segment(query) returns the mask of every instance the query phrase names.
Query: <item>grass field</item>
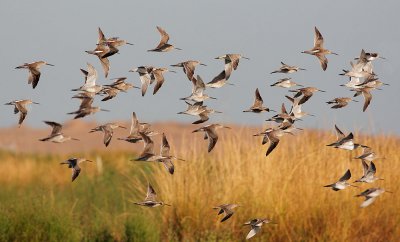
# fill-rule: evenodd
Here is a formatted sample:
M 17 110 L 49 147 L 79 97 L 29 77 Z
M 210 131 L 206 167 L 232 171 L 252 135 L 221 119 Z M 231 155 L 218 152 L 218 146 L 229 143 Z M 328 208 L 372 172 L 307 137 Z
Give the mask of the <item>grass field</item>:
M 0 241 L 243 241 L 249 229 L 241 224 L 255 217 L 267 217 L 275 221 L 276 225 L 264 225 L 260 234 L 256 235 L 251 241 L 397 241 L 400 237 L 400 201 L 399 197 L 400 141 L 398 137 L 379 136 L 369 137 L 356 134 L 356 141 L 369 146 L 386 159 L 376 160 L 377 176 L 386 179 L 372 184 L 360 184 L 360 188 L 351 187 L 343 191 L 335 192 L 322 186 L 338 180 L 348 168 L 353 172 L 352 181 L 362 176 L 361 162 L 353 158 L 362 151 L 349 152 L 324 146 L 335 139 L 334 134 L 327 132 L 305 131 L 295 136 L 285 136 L 277 148 L 269 157 L 265 157 L 266 146 L 262 146 L 259 138 L 253 137 L 251 129 L 243 128 L 239 130 L 220 130 L 221 138 L 213 151 L 207 155 L 207 143 L 197 134 L 168 137 L 173 153 L 187 161 L 175 161 L 176 172 L 172 177 L 162 165 L 154 163 L 139 163 L 128 161 L 136 155 L 124 152 L 88 152 L 84 154 L 58 155 L 12 153 L 7 151 L 0 152 Z M 152 184 L 161 200 L 173 205 L 169 207 L 146 208 L 133 205 L 131 201 L 140 201 L 145 197 L 147 181 Z M 60 161 L 75 156 L 83 156 L 98 162 L 82 164 L 82 172 L 75 182 L 70 182 L 71 171 L 64 166 L 59 165 Z M 370 206 L 363 209 L 359 207 L 363 199 L 353 197 L 368 187 L 383 187 L 395 193 L 385 193 Z M 224 203 L 237 203 L 242 205 L 231 218 L 222 224 L 213 207 Z M 185 144 L 178 147 L 174 143 Z

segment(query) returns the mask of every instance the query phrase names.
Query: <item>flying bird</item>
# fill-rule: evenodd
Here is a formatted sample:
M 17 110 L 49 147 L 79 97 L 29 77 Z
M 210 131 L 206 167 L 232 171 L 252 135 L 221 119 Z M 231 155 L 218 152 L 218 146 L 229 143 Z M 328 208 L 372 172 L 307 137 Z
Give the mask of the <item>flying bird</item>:
M 223 214 L 224 214 L 224 216 L 220 222 L 223 222 L 227 220 L 234 214 L 234 210 L 233 209 L 237 207 L 240 207 L 240 205 L 236 204 L 223 204 L 218 206 L 217 206 L 212 209 L 214 209 L 219 210 L 218 215 Z
M 277 224 L 266 218 L 255 218 L 257 219 L 253 219 L 243 224 L 251 226 L 251 229 L 249 233 L 247 234 L 246 239 L 247 240 L 251 238 L 259 232 L 260 232 L 261 228 L 262 225 L 265 224 L 269 224 L 267 223 L 273 224 Z
M 292 79 L 293 78 L 282 78 L 284 79 L 280 79 L 276 82 L 270 85 L 271 87 L 275 86 L 285 88 L 290 88 L 296 86 L 304 87 L 303 86 L 303 85 L 298 84 L 290 79 Z
M 289 90 L 289 92 L 295 92 L 294 98 L 301 97 L 299 96 L 303 95 L 299 102 L 300 105 L 304 103 L 310 99 L 313 95 L 314 93 L 318 91 L 321 92 L 326 92 L 324 91 L 314 87 L 304 87 L 306 88 L 302 88 L 294 90 Z
M 90 133 L 100 131 L 104 133 L 104 137 L 103 142 L 106 147 L 108 146 L 111 141 L 113 134 L 113 130 L 117 128 L 121 128 L 126 129 L 126 127 L 120 125 L 115 123 L 107 123 L 94 128 L 88 133 Z
M 153 187 L 148 183 L 147 193 L 145 198 L 143 202 L 134 202 L 134 204 L 142 206 L 151 207 L 156 207 L 165 205 L 168 206 L 172 206 L 169 204 L 167 204 L 161 201 L 156 201 L 157 197 L 157 195 Z
M 375 164 L 371 161 L 369 167 L 368 164 L 364 161 L 366 160 L 361 160 L 363 168 L 363 176 L 359 179 L 358 179 L 354 182 L 359 182 L 372 183 L 377 180 L 385 180 L 381 178 L 375 176 L 376 172 L 376 168 Z
M 391 193 L 393 193 L 389 191 L 385 191 L 385 189 L 381 188 L 377 187 L 379 188 L 371 188 L 367 189 L 361 193 L 355 196 L 357 197 L 361 197 L 361 196 L 365 197 L 364 203 L 363 201 L 360 206 L 362 208 L 364 208 L 372 204 L 376 199 L 379 196 L 385 192 Z
M 353 99 L 349 97 L 337 97 L 339 98 L 335 98 L 325 103 L 330 104 L 336 104 L 330 107 L 333 109 L 337 109 L 342 108 L 346 106 L 347 106 L 350 101 L 357 102 L 359 101 L 353 100 Z
M 327 146 L 331 146 L 335 148 L 343 149 L 348 150 L 353 150 L 357 148 L 362 146 L 363 145 L 354 143 L 353 139 L 354 137 L 352 133 L 349 133 L 346 137 L 344 134 L 335 124 L 335 129 L 337 136 L 337 141 L 333 143 L 327 145 Z
M 208 66 L 204 64 L 199 62 L 200 61 L 187 60 L 189 61 L 186 61 L 172 65 L 170 66 L 175 67 L 182 67 L 184 72 L 189 80 L 190 81 L 192 81 L 192 79 L 194 76 L 195 69 L 197 65 Z
M 91 162 L 93 161 L 83 158 L 71 158 L 67 160 L 60 163 L 61 164 L 67 164 L 69 169 L 70 167 L 72 170 L 72 182 L 78 177 L 81 171 L 79 164 L 86 161 Z
M 272 72 L 269 74 L 279 73 L 283 73 L 287 74 L 294 73 L 300 70 L 307 70 L 296 66 L 291 66 L 286 64 L 282 62 L 281 63 L 281 67 L 279 69 Z
M 38 84 L 39 80 L 41 75 L 40 68 L 45 65 L 51 66 L 55 66 L 44 61 L 35 61 L 37 62 L 25 63 L 22 65 L 16 67 L 15 69 L 28 69 L 29 73 L 28 80 L 28 84 L 32 84 L 32 88 L 35 89 Z
M 118 138 L 118 140 L 122 140 L 126 141 L 130 143 L 137 143 L 137 142 L 142 140 L 142 135 L 141 137 L 140 133 L 143 133 L 148 136 L 153 136 L 159 134 L 149 129 L 151 125 L 147 123 L 142 123 L 138 121 L 135 111 L 132 114 L 130 131 L 128 136 L 124 138 Z
M 165 30 L 158 26 L 157 25 L 157 30 L 159 31 L 161 38 L 159 44 L 153 49 L 148 50 L 148 51 L 157 52 L 166 52 L 170 51 L 174 49 L 178 50 L 182 50 L 182 49 L 172 46 L 174 45 L 168 44 L 168 42 L 170 37 L 169 36 Z
M 253 104 L 248 110 L 244 110 L 243 112 L 252 112 L 256 113 L 267 112 L 273 111 L 274 113 L 275 111 L 263 106 L 263 100 L 259 92 L 259 91 L 258 87 L 255 92 L 255 98 Z
M 50 135 L 44 138 L 38 140 L 43 141 L 48 141 L 56 143 L 63 143 L 70 140 L 74 140 L 78 141 L 80 140 L 69 136 L 65 136 L 62 131 L 62 125 L 56 122 L 50 121 L 44 121 L 44 123 L 52 127 L 52 131 Z
M 40 103 L 34 102 L 31 100 L 14 100 L 14 101 L 4 104 L 7 105 L 14 105 L 14 114 L 20 113 L 19 114 L 19 121 L 18 123 L 20 128 L 28 113 L 27 105 L 32 104 L 38 104 Z
M 349 186 L 357 187 L 347 182 L 351 177 L 351 173 L 349 169 L 348 169 L 344 175 L 336 182 L 332 184 L 326 185 L 323 187 L 330 187 L 332 190 L 337 191 L 342 190 Z
M 104 111 L 109 112 L 109 110 L 100 108 L 101 107 L 94 107 L 92 106 L 94 99 L 93 97 L 82 95 L 78 96 L 74 96 L 73 98 L 77 98 L 80 99 L 81 103 L 79 109 L 76 111 L 68 113 L 66 114 L 75 114 L 74 120 L 75 119 L 82 118 L 89 115 L 94 114 L 100 111 Z
M 319 30 L 315 26 L 314 46 L 311 50 L 308 50 L 301 52 L 304 53 L 316 56 L 319 60 L 322 68 L 324 71 L 327 69 L 328 60 L 325 55 L 330 54 L 338 55 L 338 54 L 324 48 L 324 39 L 322 35 Z
M 204 139 L 208 139 L 209 143 L 208 148 L 208 152 L 211 152 L 215 146 L 218 140 L 218 136 L 216 131 L 221 128 L 225 128 L 230 129 L 232 128 L 219 124 L 211 124 L 200 128 L 193 131 L 192 132 L 192 133 L 199 132 L 205 132 Z

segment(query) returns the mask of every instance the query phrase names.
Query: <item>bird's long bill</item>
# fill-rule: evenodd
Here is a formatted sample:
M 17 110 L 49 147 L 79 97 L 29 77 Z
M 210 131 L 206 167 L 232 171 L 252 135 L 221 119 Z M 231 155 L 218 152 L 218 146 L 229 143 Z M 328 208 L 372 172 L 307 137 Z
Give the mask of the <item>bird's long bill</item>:
M 47 63 L 46 64 L 47 65 L 52 66 L 56 66 L 55 65 Z
M 227 126 L 223 126 L 223 128 L 232 129 L 232 128 Z
M 165 203 L 163 204 L 166 206 L 172 206 L 172 205 Z
M 218 111 L 213 111 L 216 113 L 222 113 L 224 112 Z
M 104 109 L 100 109 L 101 111 L 110 112 L 110 110 Z
M 354 186 L 356 185 L 349 184 L 350 186 L 359 188 L 359 186 Z
M 208 66 L 206 64 L 200 63 L 200 65 L 204 66 Z
M 134 45 L 134 44 L 127 42 L 125 43 L 129 45 Z
M 393 194 L 391 193 L 395 193 L 394 192 L 390 191 L 385 191 L 385 192 Z
M 174 48 L 174 49 L 179 50 L 183 50 L 183 49 L 175 47 Z
M 34 104 L 39 104 L 37 105 L 41 104 L 36 102 L 31 102 Z
M 85 159 L 87 160 L 84 161 L 96 163 L 94 161 L 90 160 Z
M 126 127 L 122 126 L 118 126 L 119 128 L 128 129 Z
M 169 70 L 169 72 L 176 73 L 177 73 L 177 72 L 173 70 Z
M 216 100 L 218 98 L 212 97 L 210 97 L 208 98 Z
M 79 139 L 75 138 L 71 138 L 71 140 L 77 141 L 81 141 Z
M 137 72 L 138 70 L 138 68 L 134 68 L 130 70 L 128 71 L 130 72 Z
M 327 91 L 321 90 L 317 90 L 320 92 L 325 92 Z

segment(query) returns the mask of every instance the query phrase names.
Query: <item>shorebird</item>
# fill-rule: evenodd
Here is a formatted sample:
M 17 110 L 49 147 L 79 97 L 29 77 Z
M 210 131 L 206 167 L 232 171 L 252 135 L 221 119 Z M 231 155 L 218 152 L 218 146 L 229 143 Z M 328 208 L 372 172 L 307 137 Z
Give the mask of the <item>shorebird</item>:
M 261 230 L 261 226 L 264 224 L 269 224 L 267 223 L 273 224 L 277 224 L 266 218 L 255 218 L 257 219 L 253 219 L 243 224 L 251 226 L 251 229 L 249 233 L 247 234 L 246 239 L 247 240 L 251 238 L 255 235 Z
M 83 158 L 71 158 L 67 160 L 60 163 L 61 164 L 67 164 L 69 169 L 70 167 L 72 170 L 72 182 L 78 177 L 81 171 L 79 164 L 86 161 L 91 162 L 93 161 Z
M 363 50 L 362 48 L 362 52 L 364 52 L 363 59 L 364 58 L 368 61 L 373 61 L 379 58 L 379 59 L 383 59 L 385 60 L 387 59 L 379 55 L 379 53 L 374 52 L 376 53 L 365 52 L 364 48 Z M 357 57 L 356 59 L 355 57 L 355 60 L 359 60 L 363 58 L 361 57 Z
M 187 100 L 197 102 L 202 102 L 207 99 L 217 99 L 206 94 L 204 94 L 204 91 L 206 87 L 202 79 L 198 74 L 197 77 L 198 78 L 192 78 L 193 87 L 192 89 L 192 93 L 190 96 L 183 98 L 179 99 L 182 100 Z
M 335 191 L 344 190 L 346 187 L 350 186 L 357 187 L 353 185 L 352 185 L 347 182 L 351 177 L 351 173 L 349 169 L 348 169 L 344 175 L 336 182 L 332 184 L 326 185 L 323 187 L 329 187 L 333 190 Z
M 182 50 L 182 49 L 172 46 L 174 45 L 168 44 L 169 38 L 169 36 L 165 30 L 158 26 L 157 25 L 157 30 L 158 30 L 161 36 L 161 38 L 159 44 L 153 49 L 148 50 L 148 51 L 159 52 L 165 52 L 170 51 L 174 49 L 178 50 Z
M 121 128 L 126 129 L 126 127 L 120 125 L 115 123 L 107 123 L 94 128 L 90 131 L 88 132 L 90 133 L 99 131 L 104 132 L 104 137 L 103 142 L 106 147 L 108 146 L 111 141 L 113 134 L 113 130 L 117 128 Z
M 272 72 L 269 74 L 278 73 L 294 73 L 300 70 L 307 70 L 296 66 L 291 66 L 286 64 L 282 62 L 281 63 L 281 67 L 279 69 Z
M 308 115 L 309 116 L 315 116 L 315 115 L 307 113 L 302 111 L 302 104 L 300 104 L 298 103 L 302 100 L 299 98 L 293 98 L 286 95 L 284 96 L 292 102 L 292 107 L 290 113 L 289 111 L 289 115 L 295 119 L 295 120 L 299 120 L 303 117 Z
M 104 111 L 109 112 L 109 110 L 103 109 L 99 107 L 93 107 L 92 104 L 94 99 L 95 98 L 83 95 L 81 96 L 75 96 L 72 98 L 77 98 L 81 100 L 81 103 L 79 109 L 76 111 L 68 113 L 66 114 L 75 114 L 77 115 L 73 118 L 75 119 L 82 118 L 88 115 L 94 114 L 99 111 Z
M 276 148 L 279 143 L 279 138 L 288 133 L 293 135 L 294 134 L 289 131 L 284 129 L 280 129 L 279 127 L 274 127 L 276 128 L 268 128 L 263 132 L 253 135 L 254 136 L 263 136 L 263 140 L 262 143 L 263 145 L 269 142 L 270 142 L 270 146 L 268 148 L 266 152 L 266 156 L 267 156 Z
M 101 91 L 99 92 L 102 94 L 108 95 L 101 100 L 102 101 L 107 101 L 116 97 L 120 91 L 119 89 L 111 87 L 103 87 Z
M 199 120 L 193 122 L 192 124 L 198 124 L 203 123 L 209 120 L 209 116 L 208 115 L 215 113 L 222 113 L 222 112 L 214 110 L 215 109 L 207 109 L 204 105 L 204 107 L 203 111 L 198 114 L 200 118 Z
M 95 94 L 99 93 L 102 89 L 103 87 L 99 85 L 96 85 L 96 81 L 98 76 L 97 73 L 96 69 L 89 63 L 87 63 L 87 67 L 88 67 L 87 71 L 81 69 L 82 72 L 85 76 L 85 84 L 79 88 L 75 89 L 72 89 L 72 91 L 81 91 Z
M 103 86 L 115 88 L 119 90 L 120 91 L 125 92 L 132 88 L 140 89 L 141 88 L 137 87 L 130 83 L 125 82 L 125 80 L 128 78 L 124 77 L 120 77 L 118 78 L 114 78 L 110 80 L 115 80 L 112 84 L 108 84 Z
M 362 83 L 360 79 L 361 78 L 355 77 L 350 77 L 348 82 L 346 84 L 342 84 L 339 86 L 349 87 L 347 88 L 357 89 L 361 87 L 357 86 Z
M 339 75 L 351 77 L 362 78 L 366 78 L 372 74 L 374 75 L 374 74 L 371 68 L 367 69 L 365 67 L 365 63 L 360 63 L 353 64 L 351 61 L 350 64 L 352 68 L 349 70 L 342 69 L 343 73 L 340 73 Z
M 366 78 L 365 79 L 362 83 L 356 84 L 354 88 L 356 89 L 359 88 L 367 87 L 376 89 L 380 90 L 382 89 L 378 89 L 382 86 L 384 85 L 386 86 L 390 86 L 388 85 L 390 84 L 384 83 L 377 78 L 374 78 L 377 76 L 373 75 L 371 75 Z
M 384 180 L 384 179 L 376 177 L 375 176 L 376 172 L 376 168 L 375 164 L 371 161 L 369 167 L 368 164 L 364 161 L 366 160 L 362 159 L 363 172 L 363 176 L 359 179 L 354 182 L 359 182 L 372 183 L 377 180 Z
M 219 88 L 225 85 L 225 84 L 233 86 L 235 84 L 229 83 L 227 81 L 227 77 L 226 79 L 225 71 L 222 71 L 220 74 L 213 78 L 213 80 L 207 83 L 206 86 L 212 88 Z
M 304 87 L 306 88 L 302 88 L 294 90 L 289 90 L 289 92 L 296 92 L 296 95 L 295 93 L 294 98 L 301 97 L 299 96 L 303 95 L 299 102 L 300 105 L 304 103 L 309 100 L 314 93 L 315 92 L 319 91 L 320 92 L 326 92 L 324 91 L 314 87 Z
M 298 84 L 295 82 L 291 81 L 292 78 L 282 78 L 284 79 L 280 79 L 276 82 L 269 86 L 273 87 L 274 86 L 286 88 L 292 88 L 290 87 L 298 86 L 303 87 L 303 85 Z
M 208 152 L 211 152 L 215 146 L 218 140 L 218 136 L 216 132 L 218 129 L 223 128 L 231 129 L 232 128 L 219 124 L 211 124 L 200 128 L 193 131 L 192 132 L 192 133 L 199 132 L 203 132 L 205 133 L 204 138 L 209 140 L 208 148 Z
M 358 195 L 355 196 L 358 197 L 364 196 L 365 198 L 364 202 L 361 203 L 360 207 L 363 208 L 367 207 L 368 206 L 374 202 L 378 196 L 379 196 L 385 192 L 391 193 L 393 193 L 389 191 L 385 191 L 385 189 L 381 188 L 377 187 L 379 188 L 371 188 L 367 189 Z
M 224 67 L 224 71 L 217 76 L 217 77 L 223 75 L 224 75 L 224 79 L 228 80 L 233 70 L 236 70 L 239 64 L 239 62 L 241 58 L 249 60 L 249 58 L 245 57 L 240 54 L 224 54 L 226 55 L 219 56 L 214 59 L 223 59 L 225 63 Z
M 159 162 L 163 163 L 163 164 L 167 170 L 171 175 L 174 174 L 174 165 L 172 161 L 173 159 L 177 160 L 186 161 L 175 156 L 170 155 L 170 146 L 167 139 L 165 134 L 163 132 L 162 137 L 162 142 L 160 152 L 160 156 L 164 158 L 162 158 L 157 160 Z
M 372 98 L 372 96 L 371 91 L 375 88 L 367 87 L 361 87 L 363 88 L 359 88 L 351 91 L 356 91 L 355 95 L 353 96 L 357 96 L 361 93 L 363 95 L 364 99 L 363 112 L 365 112 L 371 102 Z
M 335 98 L 325 103 L 330 104 L 336 104 L 330 107 L 333 109 L 337 109 L 342 108 L 346 106 L 347 106 L 350 101 L 359 102 L 349 97 L 337 97 L 339 98 Z
M 141 84 L 142 96 L 144 96 L 147 90 L 149 85 L 154 81 L 151 80 L 154 80 L 154 76 L 152 73 L 154 67 L 150 66 L 142 66 L 129 70 L 129 72 L 138 72 L 140 77 Z
M 196 102 L 192 104 L 186 101 L 185 102 L 188 106 L 186 110 L 181 112 L 176 113 L 179 114 L 185 114 L 195 116 L 199 115 L 201 113 L 205 110 L 207 106 L 205 106 L 204 107 L 203 102 Z
M 7 105 L 14 105 L 14 114 L 20 113 L 19 117 L 19 121 L 18 123 L 20 128 L 28 113 L 28 109 L 27 109 L 26 105 L 33 104 L 40 104 L 36 102 L 34 102 L 31 100 L 14 100 L 14 101 L 4 104 Z
M 289 122 L 292 123 L 296 120 L 295 119 L 294 115 L 291 111 L 290 115 L 287 111 L 284 103 L 282 103 L 281 109 L 281 113 L 277 114 L 270 118 L 265 121 L 273 121 L 277 123 Z
M 15 69 L 28 69 L 29 73 L 28 80 L 28 84 L 32 84 L 33 89 L 35 89 L 39 81 L 41 75 L 40 68 L 44 65 L 53 66 L 55 66 L 44 61 L 35 61 L 37 62 L 25 63 L 22 65 L 15 67 Z
M 148 187 L 146 196 L 143 202 L 134 202 L 134 204 L 142 206 L 150 207 L 154 207 L 166 205 L 167 206 L 172 206 L 169 204 L 167 204 L 161 201 L 156 201 L 157 197 L 157 195 L 153 187 L 148 182 Z
M 134 111 L 132 114 L 130 131 L 129 136 L 124 138 L 118 138 L 118 140 L 122 140 L 126 141 L 130 143 L 136 143 L 141 140 L 142 140 L 142 136 L 140 135 L 140 131 L 148 136 L 153 136 L 159 133 L 150 130 L 150 124 L 146 123 L 141 123 L 139 122 L 135 113 Z
M 154 80 L 155 78 L 156 83 L 154 87 L 153 95 L 156 94 L 163 84 L 165 79 L 163 75 L 164 73 L 169 71 L 170 72 L 176 73 L 175 71 L 169 70 L 166 68 L 153 68 L 152 73 L 154 76 Z
M 360 156 L 356 157 L 355 158 L 355 159 L 359 159 L 369 161 L 371 162 L 376 159 L 380 158 L 382 157 L 378 157 L 374 151 L 370 147 L 363 145 L 362 146 L 363 152 Z
M 259 91 L 258 87 L 255 92 L 255 98 L 253 104 L 248 110 L 244 110 L 243 112 L 253 112 L 255 113 L 268 112 L 272 111 L 275 112 L 274 110 L 270 110 L 268 107 L 264 107 L 263 104 L 263 100 L 259 92 Z
M 38 140 L 43 141 L 48 141 L 56 143 L 63 143 L 70 140 L 74 140 L 78 141 L 80 140 L 69 136 L 65 136 L 62 132 L 62 125 L 56 122 L 50 121 L 45 121 L 43 122 L 52 127 L 52 131 L 50 135 L 44 138 Z
M 301 52 L 304 53 L 316 56 L 319 60 L 322 68 L 324 71 L 327 69 L 328 60 L 325 55 L 330 54 L 338 55 L 338 54 L 324 48 L 324 41 L 323 37 L 317 28 L 318 27 L 315 27 L 314 46 L 311 50 L 308 50 Z
M 220 222 L 223 222 L 229 219 L 234 213 L 233 209 L 237 207 L 240 207 L 240 205 L 236 204 L 223 204 L 212 208 L 218 210 L 219 210 L 218 215 L 224 213 L 224 216 Z
M 326 145 L 328 146 L 332 146 L 335 148 L 343 149 L 348 150 L 353 150 L 357 148 L 362 146 L 362 145 L 354 143 L 353 141 L 353 137 L 354 138 L 352 133 L 349 133 L 346 137 L 344 134 L 335 124 L 335 128 L 337 136 L 337 141 L 333 143 Z
M 166 157 L 155 155 L 154 150 L 154 143 L 152 139 L 151 141 L 151 138 L 145 134 L 141 132 L 139 134 L 141 135 L 142 139 L 144 142 L 144 147 L 142 152 L 139 156 L 139 157 L 131 161 L 156 161 L 159 159 L 166 158 Z
M 199 62 L 199 61 L 188 60 L 188 61 L 183 62 L 172 65 L 170 66 L 175 67 L 182 67 L 184 72 L 187 75 L 187 79 L 188 78 L 190 82 L 194 76 L 195 69 L 197 65 L 208 66 L 204 64 Z
M 86 51 L 86 53 L 94 55 L 98 57 L 99 59 L 105 74 L 106 79 L 109 73 L 110 65 L 109 61 L 107 57 L 108 57 L 117 53 L 118 53 L 118 49 L 112 45 L 108 44 L 106 39 L 103 33 L 99 27 L 98 30 L 98 39 L 97 44 L 95 49 L 91 51 Z

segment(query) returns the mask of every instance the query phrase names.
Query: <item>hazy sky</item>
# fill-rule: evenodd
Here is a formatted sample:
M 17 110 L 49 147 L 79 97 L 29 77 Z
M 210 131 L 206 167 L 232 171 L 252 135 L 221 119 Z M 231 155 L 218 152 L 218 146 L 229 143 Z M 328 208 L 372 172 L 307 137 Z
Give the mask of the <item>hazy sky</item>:
M 209 66 L 199 66 L 197 71 L 207 83 L 223 69 L 223 62 L 213 58 L 228 53 L 241 53 L 251 60 L 241 60 L 238 70 L 233 73 L 229 81 L 236 85 L 205 91 L 218 99 L 207 102 L 208 106 L 225 113 L 214 115 L 210 121 L 260 125 L 273 114 L 242 113 L 253 101 L 254 90 L 258 87 L 266 105 L 271 108 L 278 110 L 282 102 L 289 104 L 284 95 L 288 93 L 286 89 L 274 88 L 268 86 L 286 74 L 268 74 L 280 66 L 280 61 L 306 68 L 307 71 L 291 74 L 293 80 L 307 86 L 314 86 L 328 92 L 315 94 L 303 107 L 304 111 L 317 115 L 299 122 L 298 126 L 332 129 L 334 123 L 346 130 L 356 129 L 375 132 L 400 133 L 398 125 L 400 97 L 399 81 L 394 69 L 400 67 L 399 1 L 231 1 L 227 0 L 209 1 L 55 1 L 48 0 L 26 1 L 2 0 L 0 4 L 0 22 L 2 38 L 0 65 L 2 80 L 0 84 L 0 102 L 5 103 L 15 99 L 31 99 L 42 104 L 33 106 L 24 124 L 37 127 L 45 127 L 41 120 L 67 121 L 72 118 L 67 112 L 75 111 L 79 105 L 78 100 L 70 99 L 73 94 L 70 89 L 81 86 L 84 80 L 79 68 L 86 68 L 86 62 L 93 64 L 99 72 L 98 84 L 106 84 L 112 82 L 104 77 L 98 58 L 83 51 L 93 49 L 97 40 L 97 27 L 101 27 L 107 37 L 118 36 L 136 45 L 121 47 L 120 54 L 110 57 L 111 67 L 109 78 L 127 76 L 129 82 L 140 85 L 138 74 L 127 71 L 141 65 L 165 66 L 191 59 L 201 61 Z M 186 104 L 178 99 L 189 95 L 192 87 L 180 68 L 176 68 L 177 73 L 167 73 L 164 85 L 154 97 L 149 91 L 143 99 L 137 89 L 121 94 L 113 100 L 102 102 L 97 97 L 94 104 L 113 111 L 101 112 L 83 119 L 102 122 L 129 119 L 132 111 L 136 111 L 140 119 L 150 122 L 168 120 L 190 123 L 196 118 L 175 114 L 186 109 Z M 378 52 L 388 60 L 376 60 L 374 70 L 383 81 L 392 85 L 381 90 L 373 91 L 373 100 L 367 111 L 362 113 L 363 97 L 358 97 L 359 103 L 351 103 L 344 109 L 332 110 L 324 103 L 332 98 L 352 95 L 347 89 L 338 85 L 346 83 L 347 79 L 338 75 L 342 69 L 348 69 L 350 60 L 358 55 L 362 48 L 372 52 Z M 313 47 L 314 25 L 318 27 L 325 39 L 325 47 L 336 52 L 339 56 L 330 55 L 327 71 L 323 72 L 316 58 L 299 52 Z M 42 59 L 56 66 L 43 66 L 41 79 L 36 89 L 32 89 L 27 83 L 27 71 L 14 69 L 17 65 Z M 170 35 L 170 43 L 184 50 L 165 53 L 153 53 L 145 51 L 156 46 L 159 40 L 156 25 L 162 26 Z M 10 106 L 1 105 L 0 127 L 13 126 L 19 121 Z

